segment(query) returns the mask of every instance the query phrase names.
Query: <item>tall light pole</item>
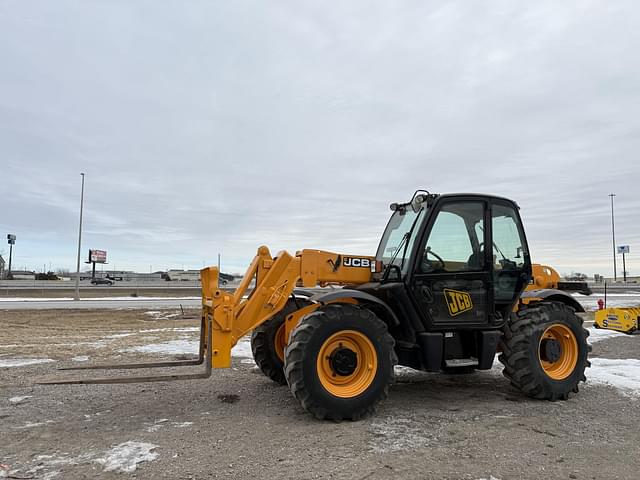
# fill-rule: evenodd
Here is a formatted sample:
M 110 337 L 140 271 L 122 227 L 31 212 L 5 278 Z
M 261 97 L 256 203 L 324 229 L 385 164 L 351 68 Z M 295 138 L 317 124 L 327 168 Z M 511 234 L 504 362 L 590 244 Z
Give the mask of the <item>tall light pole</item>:
M 614 215 L 614 198 L 616 195 L 612 193 L 608 195 L 611 199 L 611 213 L 612 235 L 613 263 L 614 283 L 617 279 L 616 256 L 615 228 Z
M 80 300 L 79 287 L 80 266 L 81 246 L 82 226 L 83 208 L 84 184 L 85 174 L 81 173 L 82 180 L 81 193 L 80 211 L 79 228 L 78 245 L 77 258 L 77 267 L 75 283 L 75 293 L 74 300 L 78 301 Z

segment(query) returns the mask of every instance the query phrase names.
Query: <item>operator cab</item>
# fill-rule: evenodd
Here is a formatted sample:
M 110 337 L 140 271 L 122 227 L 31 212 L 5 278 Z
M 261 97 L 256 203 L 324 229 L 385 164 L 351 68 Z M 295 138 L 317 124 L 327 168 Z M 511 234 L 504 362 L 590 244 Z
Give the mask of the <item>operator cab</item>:
M 439 195 L 417 190 L 410 202 L 390 205 L 393 213 L 381 240 L 375 259 L 383 263 L 382 282 L 404 282 L 430 330 L 455 326 L 464 327 L 501 326 L 531 277 L 531 262 L 518 207 L 511 199 L 475 194 L 455 194 Z

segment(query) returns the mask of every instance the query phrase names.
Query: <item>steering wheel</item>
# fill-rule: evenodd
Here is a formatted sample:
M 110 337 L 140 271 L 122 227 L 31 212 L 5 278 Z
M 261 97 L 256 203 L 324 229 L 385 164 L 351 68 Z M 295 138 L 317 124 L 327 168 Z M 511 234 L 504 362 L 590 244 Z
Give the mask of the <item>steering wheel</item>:
M 423 272 L 428 272 L 438 270 L 445 270 L 446 265 L 443 259 L 439 255 L 432 251 L 430 247 L 427 247 L 423 256 L 421 268 Z M 426 257 L 429 255 L 431 255 L 436 258 L 439 264 L 435 264 Z

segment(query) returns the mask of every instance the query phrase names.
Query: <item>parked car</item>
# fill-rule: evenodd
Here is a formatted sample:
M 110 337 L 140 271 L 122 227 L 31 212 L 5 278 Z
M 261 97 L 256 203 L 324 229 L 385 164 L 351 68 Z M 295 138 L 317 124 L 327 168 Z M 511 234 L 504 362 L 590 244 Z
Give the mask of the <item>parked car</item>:
M 96 285 L 113 285 L 114 283 L 114 281 L 106 278 L 95 278 L 91 280 L 91 284 Z

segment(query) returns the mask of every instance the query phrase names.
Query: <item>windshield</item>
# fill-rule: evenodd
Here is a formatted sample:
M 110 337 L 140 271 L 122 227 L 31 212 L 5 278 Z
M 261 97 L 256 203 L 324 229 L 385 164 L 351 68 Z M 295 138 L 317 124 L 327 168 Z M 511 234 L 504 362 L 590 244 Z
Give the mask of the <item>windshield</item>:
M 412 246 L 416 236 L 418 221 L 424 214 L 425 208 L 421 208 L 417 214 L 410 208 L 402 210 L 398 210 L 394 212 L 388 224 L 384 233 L 376 255 L 376 260 L 381 261 L 386 267 L 393 260 L 393 264 L 400 266 L 402 270 L 405 263 L 405 258 L 412 250 Z M 409 233 L 413 229 L 413 233 Z

